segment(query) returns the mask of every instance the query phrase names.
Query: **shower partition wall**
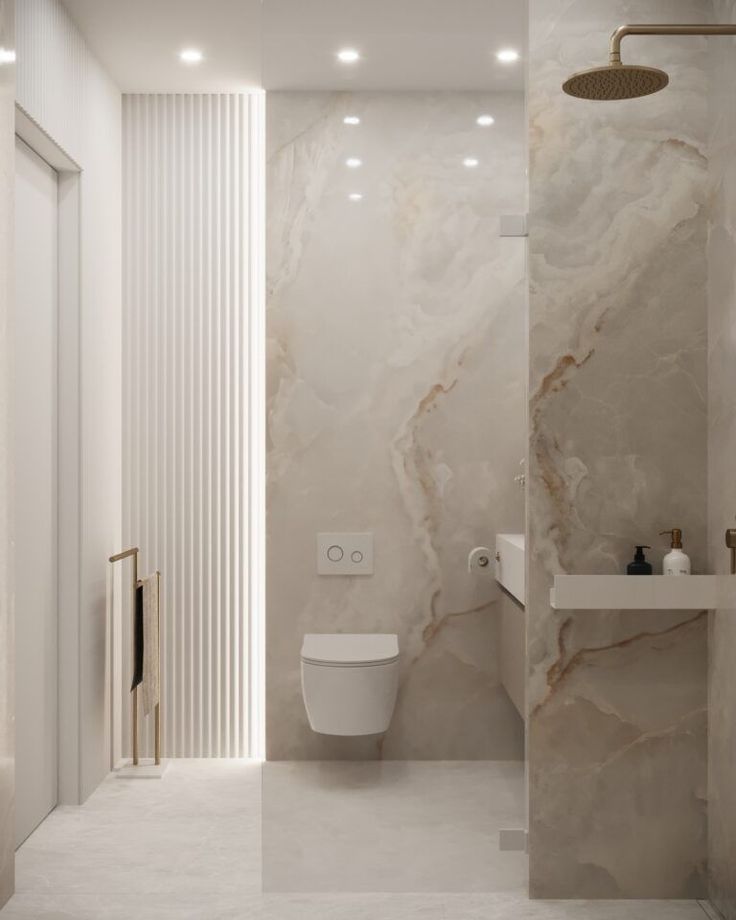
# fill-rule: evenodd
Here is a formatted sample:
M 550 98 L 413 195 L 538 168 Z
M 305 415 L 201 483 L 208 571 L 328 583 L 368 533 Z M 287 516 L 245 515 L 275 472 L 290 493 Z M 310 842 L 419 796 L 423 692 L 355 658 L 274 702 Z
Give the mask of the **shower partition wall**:
M 613 28 L 632 17 L 629 2 L 592 4 L 584 0 L 530 0 L 530 290 L 529 645 L 530 892 L 534 898 L 703 898 L 706 893 L 707 829 L 707 611 L 567 611 L 550 609 L 549 591 L 554 573 L 622 574 L 636 544 L 656 543 L 655 535 L 674 524 L 683 529 L 694 572 L 707 573 L 707 254 L 709 182 L 706 79 L 709 47 L 705 39 L 638 36 L 636 53 L 671 75 L 667 90 L 644 98 L 608 104 L 570 99 L 559 90 L 575 63 L 585 66 L 605 47 Z M 637 7 L 637 16 L 652 22 L 710 22 L 710 6 L 683 0 L 653 0 Z M 668 544 L 658 543 L 651 559 L 658 568 Z

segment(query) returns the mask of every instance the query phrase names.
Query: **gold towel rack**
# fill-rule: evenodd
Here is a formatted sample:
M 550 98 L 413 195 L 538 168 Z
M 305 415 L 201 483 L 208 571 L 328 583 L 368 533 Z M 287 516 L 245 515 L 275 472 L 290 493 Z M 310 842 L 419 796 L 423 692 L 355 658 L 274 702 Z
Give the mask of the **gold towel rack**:
M 132 618 L 133 616 L 132 640 L 133 656 L 135 653 L 135 633 L 134 620 L 136 612 L 136 592 L 139 585 L 138 572 L 138 561 L 139 547 L 132 547 L 108 558 L 110 563 L 115 563 L 132 557 L 131 602 Z M 138 686 L 132 690 L 132 757 L 134 766 L 139 766 L 138 717 Z M 155 704 L 154 715 L 155 723 L 154 727 L 155 765 L 161 765 L 161 731 L 160 700 Z M 160 670 L 160 573 L 157 569 L 157 602 L 159 626 L 159 672 Z

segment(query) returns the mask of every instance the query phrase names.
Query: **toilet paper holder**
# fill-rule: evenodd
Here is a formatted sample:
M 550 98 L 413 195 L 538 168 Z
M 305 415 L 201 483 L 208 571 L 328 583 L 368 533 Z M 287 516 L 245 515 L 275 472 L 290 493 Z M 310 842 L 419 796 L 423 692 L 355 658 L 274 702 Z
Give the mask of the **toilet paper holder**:
M 492 560 L 499 561 L 499 553 L 493 553 L 487 546 L 477 546 L 468 554 L 468 572 L 478 571 L 482 572 L 490 570 Z

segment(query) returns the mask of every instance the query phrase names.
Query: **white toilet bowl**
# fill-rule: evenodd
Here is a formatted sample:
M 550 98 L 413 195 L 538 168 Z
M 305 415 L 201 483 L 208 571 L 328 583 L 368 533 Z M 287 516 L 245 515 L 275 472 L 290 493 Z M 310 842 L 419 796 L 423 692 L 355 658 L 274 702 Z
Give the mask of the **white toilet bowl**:
M 306 634 L 304 638 L 301 654 L 301 667 L 303 696 L 310 725 L 315 732 L 332 735 L 349 736 L 376 734 L 386 731 L 390 723 L 398 691 L 399 661 L 398 636 L 389 634 Z

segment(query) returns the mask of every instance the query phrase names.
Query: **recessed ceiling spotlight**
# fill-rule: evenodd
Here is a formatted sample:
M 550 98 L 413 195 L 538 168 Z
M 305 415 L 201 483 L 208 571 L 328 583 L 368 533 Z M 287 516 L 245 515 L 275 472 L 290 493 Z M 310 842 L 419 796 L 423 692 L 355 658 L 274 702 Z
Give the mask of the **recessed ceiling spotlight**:
M 497 60 L 503 63 L 512 63 L 518 61 L 520 56 L 519 52 L 514 49 L 507 48 L 500 50 L 496 53 Z
M 354 192 L 349 194 L 349 200 L 355 202 L 361 201 L 363 198 L 363 194 L 358 192 Z
M 361 121 L 360 117 L 351 115 L 349 115 L 343 118 L 343 123 L 347 125 L 360 125 Z
M 494 124 L 495 120 L 492 116 L 487 114 L 483 114 L 476 119 L 476 123 L 480 126 L 490 126 Z
M 179 52 L 179 57 L 182 62 L 186 64 L 198 64 L 202 62 L 203 58 L 203 54 L 199 49 L 191 48 L 186 48 Z
M 348 64 L 356 63 L 360 58 L 360 53 L 356 50 L 352 48 L 345 48 L 337 52 L 337 58 L 341 63 Z
M 467 168 L 476 168 L 479 164 L 479 160 L 474 157 L 466 157 L 463 161 L 463 165 Z
M 362 159 L 355 157 L 351 157 L 345 160 L 345 165 L 352 169 L 359 168 L 362 164 Z

